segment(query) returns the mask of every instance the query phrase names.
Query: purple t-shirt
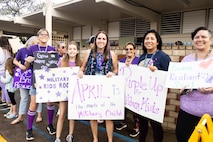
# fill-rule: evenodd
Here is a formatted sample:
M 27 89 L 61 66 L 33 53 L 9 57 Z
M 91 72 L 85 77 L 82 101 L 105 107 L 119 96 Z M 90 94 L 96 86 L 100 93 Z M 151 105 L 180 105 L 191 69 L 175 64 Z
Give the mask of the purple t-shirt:
M 180 108 L 184 111 L 192 115 L 194 115 L 200 117 L 201 117 L 206 113 L 210 114 L 213 119 L 213 92 L 208 94 L 205 94 L 201 93 L 197 90 L 193 90 L 190 94 L 185 95 L 181 95 L 180 100 Z M 193 54 L 190 54 L 183 58 L 182 62 L 190 62 L 195 61 L 195 58 Z M 209 56 L 212 58 L 213 56 Z
M 34 52 L 41 51 L 45 52 L 52 51 L 56 51 L 54 47 L 50 46 L 45 46 L 45 47 L 37 45 L 32 45 L 34 46 L 29 47 L 28 52 L 28 56 L 34 56 Z
M 76 66 L 75 62 L 73 62 L 69 61 L 69 67 L 73 67 Z M 62 59 L 60 59 L 58 63 L 58 67 L 61 67 L 61 63 Z
M 138 64 L 138 62 L 139 58 L 136 56 L 135 55 L 134 59 L 133 59 L 131 64 Z M 123 57 L 120 61 L 120 62 L 125 63 L 126 59 L 126 56 L 124 59 Z
M 24 65 L 25 61 L 25 58 L 28 57 L 28 49 L 26 47 L 22 47 L 24 48 L 19 49 L 17 53 L 15 58 L 19 61 L 22 62 L 20 63 Z

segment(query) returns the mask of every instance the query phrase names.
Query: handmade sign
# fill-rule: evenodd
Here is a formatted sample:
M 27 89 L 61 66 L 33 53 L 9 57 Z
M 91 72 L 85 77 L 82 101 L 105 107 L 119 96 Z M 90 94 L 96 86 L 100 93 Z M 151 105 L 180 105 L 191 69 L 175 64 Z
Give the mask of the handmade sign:
M 187 89 L 195 89 L 201 87 L 211 87 L 213 83 L 213 58 L 210 58 L 202 61 L 186 62 L 170 62 L 169 66 L 168 75 L 166 81 L 166 87 L 170 88 L 181 89 L 185 87 Z
M 32 69 L 29 68 L 25 71 L 21 70 L 20 68 L 16 67 L 14 70 L 14 78 L 13 87 L 15 88 L 19 88 L 30 89 L 31 85 Z
M 95 120 L 100 119 L 105 120 L 109 120 L 124 119 L 124 77 L 120 76 L 115 76 L 107 78 L 106 76 L 102 76 L 84 75 L 84 77 L 80 79 L 81 78 L 70 78 L 69 83 L 70 87 L 69 91 L 68 112 L 68 119 L 83 120 Z
M 79 70 L 79 67 L 62 67 L 60 68 L 53 68 L 44 70 L 44 69 L 37 70 L 33 71 L 35 72 L 36 84 L 37 85 L 36 90 L 36 102 L 38 103 L 51 102 L 68 101 L 68 93 L 70 88 L 73 88 L 73 84 L 70 84 L 69 86 L 69 79 L 76 75 Z
M 167 74 L 167 73 L 168 72 L 164 71 L 157 70 L 153 72 L 148 68 L 143 67 L 135 65 L 126 66 L 124 63 L 119 63 L 119 75 L 125 77 L 126 86 L 125 87 L 126 92 L 125 95 L 125 107 L 126 107 L 136 113 L 145 117 L 152 119 L 161 123 L 163 122 L 164 115 L 166 102 L 167 92 L 168 89 L 165 86 L 165 82 Z
M 58 63 L 58 53 L 56 52 L 49 53 L 45 52 L 35 52 L 34 55 L 35 59 L 33 64 L 33 68 L 34 70 L 37 69 L 43 69 L 52 68 L 56 68 Z

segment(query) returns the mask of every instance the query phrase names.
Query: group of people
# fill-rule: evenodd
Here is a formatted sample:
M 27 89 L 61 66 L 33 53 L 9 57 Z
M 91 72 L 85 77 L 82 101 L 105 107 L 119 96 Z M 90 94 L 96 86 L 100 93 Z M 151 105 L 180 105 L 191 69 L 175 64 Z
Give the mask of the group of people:
M 77 75 L 80 79 L 85 75 L 104 75 L 107 77 L 111 77 L 118 74 L 118 60 L 115 52 L 110 49 L 110 45 L 109 38 L 106 32 L 100 31 L 89 39 L 90 48 L 85 53 L 82 61 L 80 58 L 80 47 L 76 42 L 72 41 L 67 45 L 64 43 L 58 43 L 56 48 L 48 45 L 47 44 L 50 35 L 46 29 L 40 29 L 35 38 L 37 40 L 28 40 L 29 42 L 25 48 L 20 49 L 14 58 L 12 56 L 12 48 L 8 45 L 6 46 L 2 44 L 0 38 L 0 54 L 3 54 L 5 58 L 1 59 L 0 70 L 0 83 L 2 90 L 2 101 L 6 101 L 8 103 L 12 103 L 10 111 L 6 114 L 6 117 L 17 118 L 10 123 L 13 124 L 23 121 L 23 116 L 26 112 L 28 97 L 30 94 L 30 105 L 27 114 L 27 122 L 26 140 L 33 140 L 34 137 L 32 128 L 37 111 L 38 113 L 37 122 L 42 121 L 41 112 L 42 105 L 36 103 L 36 84 L 32 84 L 30 89 L 19 88 L 21 98 L 19 108 L 19 113 L 17 116 L 16 103 L 14 97 L 14 92 L 16 91 L 11 84 L 14 72 L 13 71 L 14 65 L 23 70 L 30 68 L 32 71 L 32 80 L 33 78 L 33 61 L 35 60 L 34 53 L 37 52 L 47 52 L 49 53 L 58 51 L 59 56 L 58 67 L 68 67 L 79 66 L 80 69 Z M 181 95 L 180 100 L 180 110 L 177 121 L 176 134 L 178 142 L 187 142 L 193 130 L 204 113 L 209 113 L 213 118 L 213 109 L 211 108 L 213 104 L 213 86 L 208 88 L 196 88 L 189 91 L 188 94 Z M 162 51 L 162 40 L 159 33 L 154 30 L 148 30 L 144 35 L 142 43 L 143 54 L 139 57 L 135 56 L 136 46 L 132 41 L 125 44 L 126 57 L 120 60 L 128 66 L 132 64 L 149 68 L 152 71 L 160 70 L 167 71 L 171 60 L 169 56 Z M 213 53 L 210 46 L 211 45 L 212 33 L 205 27 L 198 27 L 192 34 L 193 45 L 196 52 L 186 56 L 181 62 L 188 62 L 202 60 L 213 57 Z M 163 129 L 161 123 L 152 120 L 135 113 L 132 113 L 134 124 L 133 132 L 129 135 L 135 137 L 139 135 L 139 142 L 145 142 L 148 132 L 148 125 L 149 121 L 153 131 L 153 136 L 154 142 L 163 142 Z M 62 101 L 57 103 L 59 108 L 56 129 L 53 126 L 53 119 L 55 107 L 55 103 L 47 102 L 47 108 L 48 122 L 47 129 L 50 135 L 56 134 L 55 142 L 61 142 L 61 135 L 63 128 L 63 123 L 66 118 L 67 112 L 67 101 Z M 114 124 L 113 120 L 104 120 L 105 122 L 108 142 L 112 142 L 113 138 Z M 90 120 L 90 124 L 93 138 L 93 142 L 98 142 L 98 120 Z M 69 120 L 69 133 L 66 138 L 67 142 L 74 142 L 74 120 Z M 127 127 L 127 109 L 125 109 L 125 118 L 118 123 L 115 127 L 117 130 L 121 130 Z M 183 91 L 185 86 L 180 91 L 180 93 Z M 3 63 L 5 67 L 1 67 Z M 5 80 L 10 80 L 9 82 Z

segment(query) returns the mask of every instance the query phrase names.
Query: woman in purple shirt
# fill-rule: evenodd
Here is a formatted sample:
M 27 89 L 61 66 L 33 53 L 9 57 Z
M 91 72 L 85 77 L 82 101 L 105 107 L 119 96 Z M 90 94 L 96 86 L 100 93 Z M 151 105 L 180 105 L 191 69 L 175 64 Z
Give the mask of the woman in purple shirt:
M 125 63 L 128 67 L 130 64 L 134 64 L 137 65 L 138 63 L 139 58 L 136 55 L 135 57 L 136 48 L 135 44 L 131 42 L 127 42 L 125 46 L 126 56 L 126 57 L 121 59 L 120 62 Z M 140 133 L 139 128 L 139 120 L 138 115 L 134 113 L 133 116 L 134 123 L 133 126 L 134 127 L 133 131 L 129 134 L 131 137 L 135 137 Z M 127 110 L 125 107 L 125 117 L 123 121 L 119 122 L 120 123 L 115 126 L 116 130 L 121 130 L 127 127 L 126 121 L 127 115 Z
M 34 57 L 34 53 L 37 52 L 54 52 L 56 51 L 54 47 L 47 45 L 47 43 L 49 39 L 49 32 L 45 29 L 40 29 L 37 33 L 39 44 L 31 46 L 28 51 L 28 56 L 25 60 L 25 66 L 28 67 L 33 65 Z M 31 99 L 29 108 L 28 113 L 28 120 L 26 136 L 26 140 L 34 140 L 34 136 L 32 132 L 32 128 L 34 120 L 36 113 L 37 106 L 38 106 L 36 102 L 36 89 L 34 88 L 34 84 L 31 85 L 30 91 Z M 52 124 L 54 113 L 54 104 L 49 102 L 50 103 L 47 103 L 48 122 L 48 124 L 47 129 L 49 133 L 49 134 L 53 135 L 57 132 L 56 131 Z
M 15 58 L 14 57 L 13 63 L 19 68 L 24 71 L 28 70 L 27 69 L 25 65 L 24 66 L 25 60 L 25 59 L 28 55 L 28 49 L 30 46 L 38 44 L 38 40 L 37 36 L 31 36 L 26 42 L 26 47 L 24 47 L 19 50 L 18 51 Z M 21 87 L 19 88 L 20 92 L 20 96 L 19 113 L 18 118 L 17 118 L 10 123 L 12 124 L 16 124 L 23 121 L 23 116 L 26 112 L 27 106 L 29 99 L 29 89 L 23 88 Z M 41 122 L 42 120 L 42 114 L 41 116 L 42 109 L 42 105 L 40 102 L 37 109 L 38 115 L 36 121 L 37 122 Z M 32 68 L 29 68 L 29 70 L 32 70 Z
M 205 113 L 208 113 L 213 119 L 213 85 L 212 87 L 204 88 L 196 88 L 192 90 L 189 90 L 189 92 L 183 94 L 182 90 L 181 92 L 182 94 L 180 98 L 180 109 L 177 121 L 176 128 L 176 133 L 177 141 L 180 142 L 187 142 L 201 118 Z M 191 35 L 193 41 L 193 45 L 195 50 L 195 53 L 190 54 L 184 57 L 182 61 L 183 62 L 190 62 L 204 60 L 209 58 L 213 58 L 213 53 L 211 47 L 210 48 L 212 36 L 210 29 L 209 31 L 206 27 L 198 27 Z

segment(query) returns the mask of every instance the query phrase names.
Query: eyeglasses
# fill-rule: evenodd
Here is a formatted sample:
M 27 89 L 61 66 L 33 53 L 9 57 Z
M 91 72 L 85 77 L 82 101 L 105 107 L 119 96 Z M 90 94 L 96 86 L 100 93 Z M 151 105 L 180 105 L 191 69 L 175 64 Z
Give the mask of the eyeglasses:
M 130 50 L 131 51 L 135 49 L 132 48 L 128 48 L 124 49 L 127 51 Z

